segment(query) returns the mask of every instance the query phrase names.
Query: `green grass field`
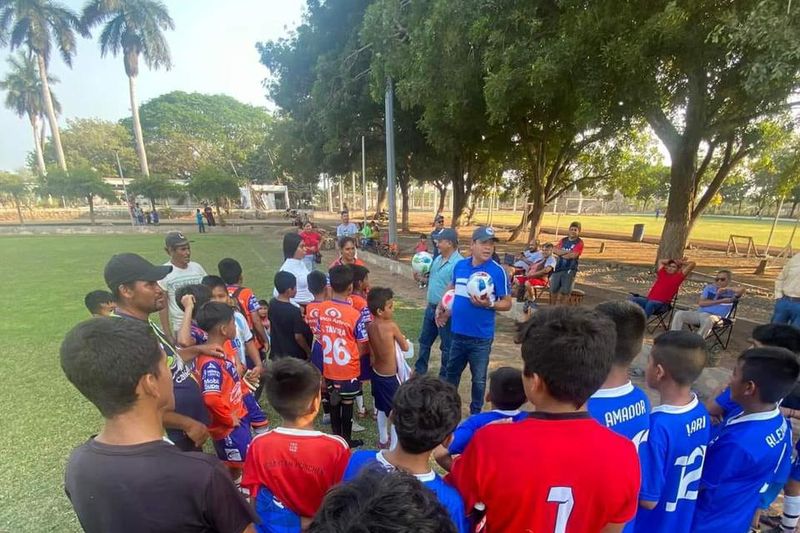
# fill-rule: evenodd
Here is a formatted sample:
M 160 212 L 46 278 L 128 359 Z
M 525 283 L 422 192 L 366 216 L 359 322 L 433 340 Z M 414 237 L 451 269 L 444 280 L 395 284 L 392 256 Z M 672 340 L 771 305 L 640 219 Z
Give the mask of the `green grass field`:
M 663 213 L 657 221 L 654 215 L 597 215 L 585 214 L 577 216 L 572 214 L 555 215 L 547 212 L 543 220 L 544 227 L 553 228 L 558 224 L 560 234 L 565 234 L 569 223 L 573 220 L 581 220 L 584 231 L 617 233 L 627 236 L 631 235 L 634 224 L 645 224 L 645 235 L 649 237 L 660 236 L 664 222 Z M 757 246 L 762 247 L 767 241 L 773 219 L 767 218 L 760 220 L 755 219 L 712 216 L 704 216 L 696 224 L 691 234 L 690 239 L 722 242 L 726 243 L 730 234 L 752 236 Z M 786 245 L 791 235 L 794 225 L 794 221 L 778 221 L 771 244 L 771 250 L 776 252 Z M 503 211 L 493 217 L 493 224 L 518 224 L 521 213 L 514 214 L 507 211 Z M 474 217 L 475 223 L 486 223 L 486 212 L 480 212 Z M 793 241 L 800 244 L 800 231 Z
M 106 236 L 48 236 L 0 238 L 0 276 L 6 288 L 0 301 L 0 334 L 5 352 L 0 360 L 0 374 L 3 378 L 0 393 L 2 467 L 0 471 L 0 532 L 60 532 L 81 531 L 63 490 L 64 464 L 71 450 L 98 431 L 102 422 L 97 412 L 64 378 L 59 365 L 58 350 L 64 334 L 74 325 L 89 316 L 83 305 L 83 297 L 90 290 L 104 288 L 103 267 L 112 254 L 133 251 L 155 262 L 167 261 L 160 235 L 112 235 Z M 264 234 L 255 235 L 207 235 L 196 238 L 193 244 L 193 259 L 199 262 L 210 272 L 215 271 L 217 262 L 225 256 L 236 258 L 243 266 L 246 284 L 263 298 L 272 293 L 272 277 L 282 261 L 278 236 Z M 400 303 L 396 317 L 401 328 L 412 339 L 417 338 L 422 310 Z M 376 429 L 369 418 L 366 432 L 356 435 L 374 445 Z M 277 415 L 271 413 L 273 422 L 279 421 Z

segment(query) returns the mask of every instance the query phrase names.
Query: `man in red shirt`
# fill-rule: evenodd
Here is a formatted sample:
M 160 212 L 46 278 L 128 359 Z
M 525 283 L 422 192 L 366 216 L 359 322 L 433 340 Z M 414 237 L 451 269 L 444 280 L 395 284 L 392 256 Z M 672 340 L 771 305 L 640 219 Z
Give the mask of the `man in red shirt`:
M 682 283 L 697 264 L 684 258 L 680 260 L 668 259 L 659 260 L 660 267 L 658 271 L 656 280 L 646 297 L 635 295 L 631 296 L 632 301 L 643 308 L 647 317 L 664 311 L 678 292 Z
M 485 505 L 486 530 L 491 531 L 554 531 L 564 533 L 593 532 L 618 533 L 636 514 L 640 481 L 639 463 L 634 444 L 593 420 L 586 409 L 586 401 L 602 384 L 611 368 L 616 340 L 615 328 L 610 320 L 591 310 L 571 307 L 552 307 L 536 312 L 519 334 L 524 365 L 523 380 L 526 396 L 537 408 L 527 419 L 511 424 L 491 424 L 478 431 L 463 454 L 454 463 L 450 478 L 470 509 L 480 502 Z

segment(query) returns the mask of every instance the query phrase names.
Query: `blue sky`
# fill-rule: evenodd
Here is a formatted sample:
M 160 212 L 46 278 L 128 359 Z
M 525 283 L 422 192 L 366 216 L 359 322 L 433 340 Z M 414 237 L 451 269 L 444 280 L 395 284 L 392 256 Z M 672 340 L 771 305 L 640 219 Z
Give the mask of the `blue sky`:
M 163 0 L 168 7 L 177 29 L 167 33 L 173 60 L 173 70 L 150 71 L 142 64 L 137 86 L 140 104 L 161 94 L 175 90 L 227 94 L 247 103 L 265 106 L 269 105 L 260 82 L 267 76 L 267 69 L 260 64 L 255 43 L 285 36 L 301 22 L 304 0 Z M 52 88 L 64 107 L 60 122 L 63 127 L 66 118 L 87 117 L 116 120 L 129 115 L 128 84 L 121 57 L 108 56 L 101 59 L 96 39 L 81 39 L 71 71 L 54 53 L 49 72 L 61 81 Z M 24 166 L 27 153 L 33 149 L 32 134 L 28 119 L 21 119 L 1 105 L 4 95 L 0 92 L 0 170 L 11 170 Z M 8 47 L 0 50 L 0 78 L 7 70 Z M 85 0 L 61 0 L 64 4 L 77 11 L 84 5 Z M 98 35 L 101 29 L 96 28 L 93 34 Z

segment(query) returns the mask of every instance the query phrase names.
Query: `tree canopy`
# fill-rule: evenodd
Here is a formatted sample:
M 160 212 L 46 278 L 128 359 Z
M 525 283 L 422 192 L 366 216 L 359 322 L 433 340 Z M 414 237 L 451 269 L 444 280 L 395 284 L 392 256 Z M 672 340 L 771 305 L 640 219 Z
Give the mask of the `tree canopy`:
M 131 132 L 118 123 L 97 119 L 67 119 L 65 127 L 60 134 L 69 166 L 91 168 L 104 177 L 117 176 L 118 172 L 115 153 L 119 155 L 125 176 L 135 176 L 138 171 Z M 49 141 L 45 146 L 44 152 L 45 162 L 49 165 L 54 164 L 56 160 L 53 144 Z M 31 154 L 29 161 L 33 162 Z

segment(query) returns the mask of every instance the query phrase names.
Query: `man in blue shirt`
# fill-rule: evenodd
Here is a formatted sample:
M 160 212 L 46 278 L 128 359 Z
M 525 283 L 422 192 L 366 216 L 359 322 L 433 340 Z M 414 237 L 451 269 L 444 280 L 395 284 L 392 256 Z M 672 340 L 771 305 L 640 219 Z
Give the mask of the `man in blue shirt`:
M 581 223 L 577 221 L 569 223 L 569 235 L 560 240 L 553 251 L 553 255 L 559 258 L 555 268 L 550 276 L 550 304 L 566 304 L 572 292 L 572 288 L 575 284 L 575 277 L 578 273 L 578 262 L 583 252 L 583 240 L 580 236 L 581 232 Z
M 437 310 L 437 324 L 443 326 L 451 315 L 451 329 L 452 337 L 450 351 L 448 358 L 446 380 L 458 387 L 463 369 L 469 364 L 472 378 L 470 413 L 475 414 L 481 411 L 484 401 L 487 374 L 491 348 L 495 332 L 495 311 L 508 311 L 512 305 L 507 274 L 503 267 L 492 259 L 497 239 L 492 228 L 481 225 L 472 233 L 471 258 L 465 259 L 456 264 L 453 272 L 452 285 L 455 289 L 455 296 L 451 312 L 447 312 L 440 304 Z M 470 276 L 477 272 L 485 272 L 491 277 L 494 285 L 494 298 L 479 299 L 467 293 L 467 283 Z
M 735 288 L 729 286 L 733 274 L 728 270 L 721 270 L 716 274 L 714 282 L 705 286 L 702 291 L 698 304 L 698 309 L 694 311 L 688 310 L 680 310 L 675 312 L 670 329 L 675 331 L 683 329 L 684 324 L 699 326 L 698 334 L 703 338 L 707 337 L 715 325 L 719 323 L 730 314 L 734 302 L 744 294 L 745 289 L 741 287 Z
M 441 366 L 439 372 L 439 378 L 445 379 L 447 363 L 451 340 L 450 324 L 448 320 L 440 329 L 435 322 L 436 309 L 451 282 L 455 265 L 463 259 L 457 248 L 457 232 L 451 228 L 441 229 L 436 237 L 439 254 L 434 260 L 429 272 L 427 296 L 428 303 L 423 319 L 419 340 L 419 355 L 414 367 L 415 374 L 423 374 L 427 373 L 430 353 L 437 336 L 441 338 Z
M 693 533 L 720 532 L 743 533 L 748 531 L 760 499 L 760 492 L 771 483 L 779 482 L 775 474 L 786 471 L 784 466 L 790 460 L 792 447 L 791 428 L 776 404 L 791 391 L 800 373 L 800 365 L 795 354 L 783 348 L 764 347 L 746 350 L 739 358 L 731 379 L 731 396 L 743 409 L 742 413 L 727 420 L 718 437 L 712 440 L 707 448 L 692 529 Z
M 434 221 L 434 228 L 430 235 L 430 239 L 432 244 L 433 250 L 433 255 L 434 259 L 439 256 L 441 252 L 438 248 L 438 240 L 442 231 L 444 231 L 444 216 L 440 214 L 437 214 Z

